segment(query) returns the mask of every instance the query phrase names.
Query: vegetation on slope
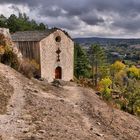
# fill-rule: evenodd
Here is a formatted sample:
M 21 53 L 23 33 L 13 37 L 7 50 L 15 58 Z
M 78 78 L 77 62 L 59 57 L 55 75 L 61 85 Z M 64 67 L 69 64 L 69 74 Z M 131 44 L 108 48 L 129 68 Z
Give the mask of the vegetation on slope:
M 100 92 L 103 99 L 112 104 L 116 107 L 135 115 L 140 116 L 140 86 L 139 88 L 140 82 L 140 68 L 138 68 L 134 65 L 129 65 L 122 60 L 115 61 L 114 63 L 106 63 L 107 61 L 105 54 L 105 51 L 100 46 L 95 44 L 90 47 L 89 52 L 86 52 L 83 48 L 82 50 L 85 55 L 86 61 L 92 63 L 89 63 L 90 67 L 90 69 L 83 65 L 84 61 L 80 63 L 78 63 L 79 65 L 80 66 L 76 65 L 75 70 L 76 71 L 79 67 L 79 71 L 83 71 L 84 74 L 75 75 L 84 86 L 89 86 L 97 90 Z M 78 59 L 82 61 L 83 57 L 81 58 L 82 55 L 79 55 Z M 81 49 L 80 46 L 75 46 L 75 49 Z M 78 62 L 76 58 L 75 60 L 77 62 Z M 88 73 L 88 77 L 87 74 L 84 73 Z

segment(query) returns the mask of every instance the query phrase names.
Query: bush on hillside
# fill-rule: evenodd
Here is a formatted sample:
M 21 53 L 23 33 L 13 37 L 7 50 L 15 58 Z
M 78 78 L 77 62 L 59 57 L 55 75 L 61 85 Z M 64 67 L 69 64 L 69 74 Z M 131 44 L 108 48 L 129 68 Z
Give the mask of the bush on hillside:
M 99 90 L 102 94 L 103 99 L 108 100 L 109 100 L 113 97 L 111 95 L 111 91 L 110 87 L 112 83 L 113 82 L 109 79 L 111 78 L 106 78 L 102 79 L 99 83 Z
M 34 60 L 25 59 L 21 61 L 23 62 L 20 63 L 19 72 L 20 72 L 24 75 L 29 78 L 35 77 L 38 78 L 39 76 L 39 64 Z
M 4 64 L 8 65 L 17 70 L 19 66 L 19 63 L 17 55 L 13 52 L 13 50 L 11 46 L 12 46 L 12 43 L 10 39 L 5 37 L 3 34 L 0 34 L 0 62 Z
M 8 49 L 7 50 L 6 49 L 4 53 L 1 57 L 1 62 L 4 64 L 8 65 L 13 68 L 17 70 L 19 66 L 19 62 L 17 56 L 12 50 Z

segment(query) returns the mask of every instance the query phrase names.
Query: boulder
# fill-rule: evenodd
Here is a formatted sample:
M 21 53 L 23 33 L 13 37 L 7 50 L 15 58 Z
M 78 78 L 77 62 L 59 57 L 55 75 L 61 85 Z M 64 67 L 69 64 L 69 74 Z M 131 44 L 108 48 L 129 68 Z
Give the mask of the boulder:
M 11 39 L 11 35 L 10 34 L 9 29 L 5 28 L 0 28 L 0 34 L 2 34 L 7 38 Z

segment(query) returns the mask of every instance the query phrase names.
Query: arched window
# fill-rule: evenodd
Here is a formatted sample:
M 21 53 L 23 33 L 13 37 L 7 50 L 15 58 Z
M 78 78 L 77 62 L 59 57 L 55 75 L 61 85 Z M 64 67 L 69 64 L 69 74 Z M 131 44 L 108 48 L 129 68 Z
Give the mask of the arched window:
M 58 35 L 55 39 L 56 42 L 60 42 L 61 41 L 61 37 L 59 36 Z

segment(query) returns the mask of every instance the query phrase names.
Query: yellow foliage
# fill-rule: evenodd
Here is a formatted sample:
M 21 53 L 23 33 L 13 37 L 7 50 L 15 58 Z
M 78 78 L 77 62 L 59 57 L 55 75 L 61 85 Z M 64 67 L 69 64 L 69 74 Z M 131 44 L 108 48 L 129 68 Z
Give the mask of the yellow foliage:
M 115 80 L 120 81 L 122 82 L 124 77 L 126 76 L 126 71 L 122 70 L 119 71 L 119 72 L 115 74 Z
M 127 72 L 129 76 L 137 78 L 140 78 L 140 69 L 135 66 L 130 66 L 132 67 L 128 68 Z
M 2 34 L 0 34 L 0 55 L 2 55 L 6 52 L 12 51 L 12 47 L 10 46 L 12 46 L 12 42 L 11 39 L 6 37 Z
M 112 97 L 111 96 L 111 92 L 110 85 L 112 84 L 112 80 L 111 82 L 110 78 L 106 78 L 102 79 L 99 83 L 99 90 L 102 94 L 102 98 L 106 100 L 110 100 Z
M 112 83 L 111 79 L 109 78 L 106 78 L 102 79 L 99 83 L 99 90 L 102 91 L 107 88 L 109 88 L 109 87 Z
M 120 61 L 116 61 L 115 63 L 111 65 L 111 69 L 115 71 L 115 72 L 119 72 L 121 70 L 125 69 L 126 65 Z
M 138 105 L 136 108 L 136 113 L 139 117 L 140 115 L 140 107 Z

